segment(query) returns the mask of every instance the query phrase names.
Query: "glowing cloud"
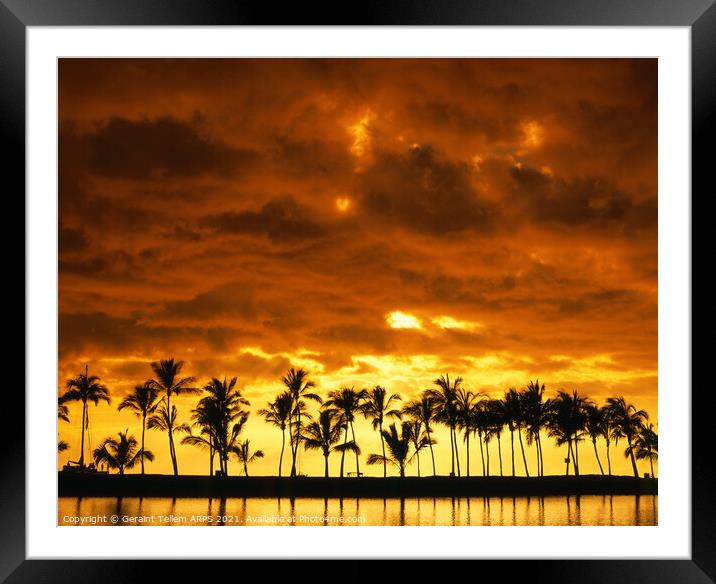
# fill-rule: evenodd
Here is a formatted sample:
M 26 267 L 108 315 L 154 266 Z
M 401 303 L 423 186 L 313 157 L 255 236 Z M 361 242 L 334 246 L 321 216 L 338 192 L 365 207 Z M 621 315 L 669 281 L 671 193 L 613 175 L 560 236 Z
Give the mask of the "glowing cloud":
M 422 324 L 420 320 L 413 315 L 398 311 L 394 311 L 386 314 L 386 320 L 390 327 L 396 329 L 422 329 Z
M 479 323 L 455 319 L 455 318 L 445 315 L 444 315 L 433 318 L 431 322 L 435 325 L 443 329 L 456 329 L 473 330 L 481 326 Z
M 522 125 L 523 137 L 523 142 L 525 146 L 534 148 L 539 146 L 543 143 L 544 137 L 544 129 L 538 122 L 531 120 L 526 122 Z
M 351 205 L 351 199 L 348 197 L 338 197 L 335 201 L 335 205 L 337 210 L 341 213 L 345 213 L 350 209 Z

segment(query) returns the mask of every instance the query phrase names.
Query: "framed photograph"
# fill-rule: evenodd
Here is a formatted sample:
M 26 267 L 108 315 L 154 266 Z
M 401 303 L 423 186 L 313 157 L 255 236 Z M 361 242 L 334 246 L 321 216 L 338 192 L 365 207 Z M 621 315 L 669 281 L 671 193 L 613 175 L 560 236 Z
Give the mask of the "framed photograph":
M 711 2 L 604 4 L 447 3 L 439 8 L 390 2 L 363 6 L 350 23 L 318 6 L 280 13 L 248 3 L 183 1 L 174 6 L 128 2 L 4 2 L 0 7 L 3 129 L 13 190 L 26 192 L 26 393 L 10 392 L 7 412 L 24 421 L 25 433 L 11 433 L 2 461 L 0 576 L 10 582 L 148 579 L 149 559 L 477 559 L 507 562 L 518 577 L 573 581 L 712 582 L 716 573 L 713 557 L 714 473 L 707 450 L 708 406 L 692 382 L 692 190 L 710 167 L 705 142 L 714 129 L 716 9 Z M 187 564 L 161 563 L 162 577 L 182 577 Z

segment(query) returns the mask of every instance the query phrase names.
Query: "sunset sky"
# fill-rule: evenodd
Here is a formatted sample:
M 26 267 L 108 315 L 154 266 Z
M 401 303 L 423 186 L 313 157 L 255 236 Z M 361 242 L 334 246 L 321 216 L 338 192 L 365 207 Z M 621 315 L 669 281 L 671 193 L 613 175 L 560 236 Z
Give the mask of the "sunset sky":
M 59 60 L 59 393 L 67 379 L 88 367 L 108 385 L 114 404 L 90 407 L 92 444 L 127 427 L 139 439 L 139 420 L 115 409 L 124 394 L 151 375 L 148 362 L 171 356 L 186 361 L 185 373 L 200 378 L 235 376 L 255 411 L 282 389 L 279 379 L 290 366 L 308 368 L 322 395 L 345 384 L 361 388 L 380 384 L 410 400 L 442 373 L 462 376 L 468 389 L 496 395 L 539 377 L 550 398 L 557 389 L 578 390 L 601 403 L 607 395 L 622 394 L 657 419 L 657 60 L 521 59 L 107 60 Z M 251 467 L 252 474 L 275 474 L 281 434 L 253 416 L 244 435 L 268 456 Z M 73 404 L 70 423 L 59 422 L 59 435 L 72 446 L 58 461 L 79 458 L 80 406 Z M 208 454 L 193 447 L 178 446 L 180 473 L 207 473 Z M 147 472 L 171 472 L 166 435 L 149 431 L 147 447 L 158 457 Z M 363 454 L 380 451 L 380 439 L 366 421 L 355 427 Z M 446 431 L 437 435 L 436 455 L 442 474 L 449 472 L 449 443 Z M 564 473 L 563 455 L 549 445 L 545 452 L 546 473 Z M 580 444 L 581 472 L 599 472 L 589 443 Z M 302 471 L 315 475 L 323 472 L 320 454 L 302 455 Z M 615 472 L 630 473 L 621 445 L 611 455 Z M 188 421 L 196 396 L 177 400 L 182 421 Z M 509 470 L 509 434 L 502 440 L 505 470 Z M 479 469 L 479 449 L 471 451 L 471 472 Z M 331 457 L 331 473 L 338 473 L 338 454 Z M 535 450 L 528 448 L 528 463 L 535 469 Z M 382 475 L 382 467 L 364 467 L 360 470 Z M 498 470 L 494 443 L 491 471 Z

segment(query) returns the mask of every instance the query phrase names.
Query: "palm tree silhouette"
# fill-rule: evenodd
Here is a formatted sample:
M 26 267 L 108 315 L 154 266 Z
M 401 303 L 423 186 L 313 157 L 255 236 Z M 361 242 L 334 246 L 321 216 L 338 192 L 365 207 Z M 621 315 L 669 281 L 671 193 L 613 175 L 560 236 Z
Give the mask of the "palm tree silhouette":
M 124 475 L 124 470 L 133 468 L 139 460 L 145 459 L 151 461 L 155 460 L 152 452 L 141 449 L 137 449 L 138 444 L 134 436 L 128 436 L 128 429 L 124 433 L 118 432 L 119 440 L 112 437 L 106 438 L 100 446 L 93 451 L 94 462 L 98 465 L 105 463 L 110 468 L 118 470 L 120 475 Z
M 268 404 L 267 408 L 258 410 L 258 415 L 264 416 L 264 420 L 268 423 L 280 429 L 282 433 L 282 442 L 281 451 L 279 459 L 278 476 L 282 477 L 282 464 L 285 446 L 285 431 L 287 426 L 290 422 L 291 416 L 293 399 L 290 393 L 287 391 L 278 395 L 274 400 Z
M 463 439 L 466 444 L 466 475 L 470 477 L 470 450 L 469 446 L 470 435 L 475 427 L 474 404 L 476 397 L 471 391 L 467 391 L 461 387 L 457 387 L 454 393 L 454 402 L 456 426 L 464 431 Z M 457 442 L 455 446 L 457 452 Z
M 438 442 L 432 438 L 431 429 L 431 422 L 435 419 L 436 411 L 436 407 L 433 398 L 428 395 L 427 392 L 423 392 L 419 400 L 409 402 L 402 408 L 402 413 L 411 417 L 412 422 L 418 422 L 425 428 L 425 432 L 428 440 L 427 444 L 430 448 L 433 472 L 433 476 L 436 476 L 436 469 L 433 445 Z
M 58 453 L 65 451 L 69 449 L 69 444 L 65 441 L 64 440 L 60 440 L 59 442 L 58 440 Z
M 291 439 L 292 461 L 291 476 L 296 477 L 296 460 L 300 441 L 302 436 L 301 427 L 301 415 L 304 410 L 305 406 L 304 398 L 313 400 L 321 404 L 321 398 L 316 394 L 309 392 L 309 390 L 315 387 L 315 383 L 308 380 L 308 372 L 301 368 L 297 370 L 290 368 L 285 376 L 281 380 L 287 389 L 293 400 L 293 406 L 291 420 L 296 419 L 295 426 L 290 434 Z
M 151 430 L 154 429 L 173 435 L 175 431 L 190 433 L 190 427 L 186 424 L 177 425 L 177 419 L 178 415 L 176 406 L 172 404 L 171 409 L 167 409 L 167 400 L 165 395 L 156 407 L 154 413 L 149 417 L 146 428 Z M 173 452 L 170 448 L 170 454 Z
M 257 450 L 252 453 L 250 449 L 250 442 L 248 439 L 236 445 L 232 445 L 230 449 L 233 454 L 235 454 L 240 463 L 242 463 L 244 471 L 244 475 L 248 478 L 248 464 L 252 463 L 259 459 L 264 458 L 264 452 L 261 450 Z
M 58 399 L 58 419 L 68 422 L 70 421 L 69 416 L 69 410 L 68 406 L 64 405 L 62 398 Z
M 329 454 L 335 450 L 345 451 L 336 446 L 340 440 L 340 435 L 343 429 L 342 421 L 342 417 L 336 414 L 335 410 L 327 409 L 323 409 L 319 414 L 319 421 L 314 421 L 307 425 L 304 430 L 303 442 L 305 450 L 320 450 L 324 458 L 324 474 L 327 479 L 329 476 Z M 355 451 L 355 444 L 350 442 L 352 450 Z
M 198 393 L 200 390 L 192 385 L 196 380 L 192 377 L 188 377 L 180 378 L 179 376 L 184 365 L 184 361 L 175 361 L 173 357 L 168 359 L 150 363 L 150 365 L 156 377 L 149 381 L 159 393 L 164 393 L 166 419 L 169 420 L 173 415 L 176 419 L 176 410 L 175 406 L 171 405 L 171 395 L 191 394 Z M 172 463 L 174 475 L 178 475 L 178 466 L 173 437 L 173 424 L 170 424 L 167 429 L 169 444 L 170 456 Z
M 142 420 L 141 445 L 141 450 L 145 451 L 145 433 L 147 416 L 153 413 L 159 404 L 158 399 L 158 393 L 154 385 L 148 381 L 143 384 L 136 385 L 132 393 L 124 397 L 117 409 L 120 411 L 127 408 Z M 144 459 L 145 458 L 141 457 L 141 474 L 145 475 Z
M 342 423 L 345 427 L 345 438 L 341 453 L 340 477 L 343 478 L 345 450 L 347 449 L 355 451 L 356 467 L 356 476 L 360 478 L 359 459 L 359 455 L 360 451 L 357 445 L 353 423 L 356 415 L 363 413 L 363 403 L 367 393 L 365 390 L 356 390 L 352 387 L 343 387 L 339 390 L 329 392 L 328 399 L 323 405 L 327 410 L 332 410 L 342 419 Z M 349 427 L 351 431 L 353 447 L 348 447 L 348 431 Z
M 456 377 L 452 383 L 447 373 L 434 380 L 435 389 L 428 389 L 426 394 L 434 400 L 436 414 L 435 415 L 435 420 L 448 426 L 450 432 L 451 448 L 451 476 L 455 475 L 456 461 L 458 477 L 460 474 L 459 459 L 457 449 L 456 429 L 457 425 L 456 394 L 463 381 L 461 377 Z
M 604 410 L 596 405 L 590 403 L 585 406 L 585 415 L 586 413 L 585 428 L 586 432 L 592 441 L 594 452 L 601 474 L 604 475 L 604 471 L 599 456 L 597 448 L 597 440 L 599 437 L 604 435 L 604 427 L 605 421 Z
M 378 431 L 380 435 L 383 455 L 385 458 L 385 445 L 383 435 L 383 423 L 385 419 L 391 417 L 400 419 L 401 415 L 400 411 L 395 409 L 390 409 L 393 404 L 402 400 L 399 394 L 393 394 L 387 397 L 387 393 L 384 387 L 377 385 L 365 393 L 362 406 L 362 411 L 365 417 L 371 419 L 373 429 Z M 384 477 L 387 477 L 387 463 L 384 463 Z
M 650 464 L 651 477 L 656 479 L 654 472 L 653 461 L 658 459 L 658 436 L 653 427 L 653 424 L 649 423 L 648 425 L 644 424 L 641 427 L 638 435 L 635 440 L 635 455 L 638 460 L 648 459 Z
M 401 478 L 405 477 L 405 467 L 413 458 L 409 457 L 411 441 L 410 422 L 402 422 L 401 435 L 399 435 L 395 424 L 391 423 L 387 431 L 383 430 L 383 435 L 385 442 L 388 446 L 389 456 L 385 456 L 377 454 L 370 454 L 367 460 L 368 465 L 388 463 L 398 467 Z
M 251 405 L 242 395 L 240 390 L 236 388 L 237 376 L 227 380 L 225 376 L 224 379 L 213 378 L 203 388 L 206 395 L 199 400 L 194 414 L 195 419 L 206 426 L 214 449 L 219 456 L 221 470 L 224 476 L 228 476 L 228 465 L 229 453 L 250 414 L 242 408 Z
M 566 473 L 568 475 L 570 460 L 574 462 L 574 474 L 579 477 L 579 468 L 577 442 L 580 438 L 580 432 L 584 429 L 586 422 L 585 406 L 588 402 L 574 390 L 571 394 L 559 390 L 557 397 L 552 400 L 547 422 L 548 434 L 555 438 L 558 446 L 567 444 L 568 452 L 566 459 Z
M 109 391 L 105 385 L 100 382 L 100 377 L 88 375 L 88 366 L 86 366 L 85 374 L 81 373 L 66 381 L 66 391 L 60 399 L 60 407 L 68 402 L 77 401 L 82 402 L 81 444 L 79 464 L 80 472 L 84 472 L 84 442 L 85 430 L 88 424 L 89 413 L 87 407 L 88 402 L 92 402 L 97 406 L 100 401 L 105 401 L 108 405 L 110 402 Z
M 511 388 L 505 392 L 502 400 L 503 408 L 504 420 L 510 432 L 511 448 L 511 458 L 512 476 L 515 477 L 515 461 L 514 434 L 515 430 L 520 431 L 519 423 L 521 419 L 521 407 L 519 394 L 515 388 Z M 526 461 L 523 450 L 523 459 L 526 467 Z
M 634 441 L 638 437 L 640 429 L 645 422 L 649 419 L 648 413 L 643 410 L 637 410 L 633 404 L 628 404 L 622 396 L 612 397 L 607 399 L 607 405 L 613 424 L 612 437 L 617 445 L 619 439 L 624 438 L 627 440 L 627 447 L 625 451 L 625 456 L 630 458 L 634 475 L 637 479 L 639 475 L 635 457 L 634 446 Z
M 427 432 L 423 430 L 423 423 L 416 419 L 410 421 L 403 425 L 403 431 L 409 431 L 409 438 L 414 450 L 414 455 L 417 461 L 417 476 L 421 477 L 420 464 L 420 458 L 419 454 L 421 450 L 432 445 L 434 442 L 430 437 Z
M 601 407 L 602 428 L 601 437 L 605 440 L 608 468 L 608 476 L 612 475 L 610 452 L 610 446 L 613 434 L 614 434 L 614 425 L 612 417 L 612 413 L 608 405 L 606 405 Z
M 544 472 L 543 463 L 543 456 L 540 437 L 540 433 L 546 422 L 547 414 L 549 410 L 549 400 L 544 401 L 543 397 L 545 389 L 544 383 L 541 386 L 538 379 L 534 382 L 530 381 L 528 385 L 523 391 L 521 395 L 524 412 L 527 440 L 529 446 L 534 440 L 537 453 L 537 472 L 538 476 L 543 476 Z
M 485 408 L 487 417 L 486 433 L 490 438 L 494 437 L 497 439 L 500 476 L 503 476 L 503 466 L 501 448 L 501 434 L 505 425 L 505 415 L 504 402 L 499 399 L 490 399 L 487 403 Z

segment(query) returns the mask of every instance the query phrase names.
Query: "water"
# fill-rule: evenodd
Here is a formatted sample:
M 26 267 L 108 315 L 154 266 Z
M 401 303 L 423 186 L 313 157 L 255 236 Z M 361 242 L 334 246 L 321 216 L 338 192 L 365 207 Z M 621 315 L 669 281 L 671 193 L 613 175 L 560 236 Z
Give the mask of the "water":
M 611 496 L 591 495 L 575 497 L 503 497 L 374 499 L 362 498 L 302 498 L 298 499 L 276 498 L 147 498 L 63 497 L 58 499 L 58 525 L 204 525 L 221 526 L 242 525 L 411 526 L 467 526 L 508 525 L 530 526 L 553 525 L 588 526 L 611 525 L 656 525 L 658 520 L 658 496 Z

